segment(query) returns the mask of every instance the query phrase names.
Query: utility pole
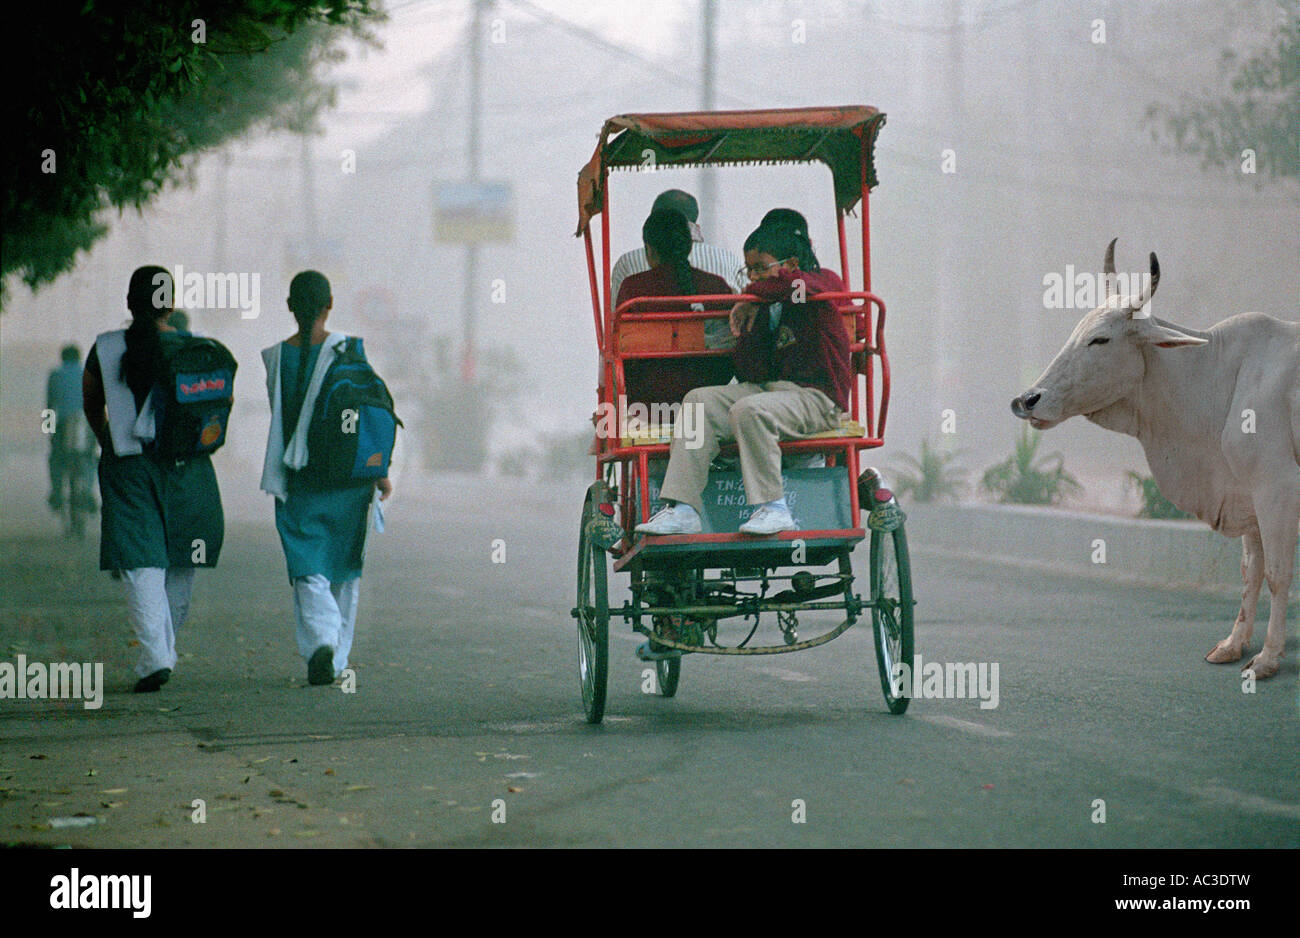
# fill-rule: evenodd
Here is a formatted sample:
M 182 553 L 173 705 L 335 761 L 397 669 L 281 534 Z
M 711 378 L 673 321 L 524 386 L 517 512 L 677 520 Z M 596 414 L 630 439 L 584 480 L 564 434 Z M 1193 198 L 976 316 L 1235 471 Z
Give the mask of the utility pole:
M 316 206 L 314 173 L 312 163 L 312 145 L 310 135 L 305 132 L 300 135 L 300 162 L 302 190 L 304 251 L 300 262 L 303 266 L 312 266 L 315 262 L 318 233 L 318 219 Z
M 228 218 L 228 180 L 232 158 L 228 148 L 223 148 L 218 155 L 219 169 L 215 194 L 212 271 L 225 271 L 227 262 L 226 253 Z
M 480 133 L 482 102 L 482 75 L 483 15 L 492 0 L 473 0 L 473 19 L 469 34 L 470 88 L 468 112 L 467 159 L 468 181 L 475 184 L 480 181 L 481 162 Z M 472 385 L 475 377 L 475 301 L 478 284 L 477 264 L 478 258 L 478 245 L 472 241 L 467 246 L 463 300 L 464 335 L 461 368 L 462 384 Z
M 959 407 L 956 378 L 960 364 L 958 353 L 959 344 L 955 322 L 956 307 L 962 292 L 962 273 L 958 248 L 963 239 L 964 192 L 961 181 L 967 156 L 957 144 L 957 140 L 965 138 L 963 114 L 963 36 L 962 0 L 949 0 L 945 5 L 946 17 L 950 24 L 945 59 L 943 101 L 940 110 L 949 127 L 956 129 L 950 145 L 955 149 L 956 170 L 942 188 L 949 193 L 946 204 L 941 207 L 940 237 L 936 260 L 937 292 L 935 333 L 935 379 L 931 390 L 932 408 L 927 420 L 937 422 L 943 410 Z
M 704 111 L 715 109 L 715 77 L 714 73 L 715 45 L 715 0 L 701 0 L 702 26 L 703 39 L 702 46 L 702 63 L 700 109 Z M 701 218 L 716 219 L 721 217 L 717 203 L 715 170 L 706 167 L 701 170 L 699 189 L 699 199 Z M 716 233 L 712 241 L 717 242 Z

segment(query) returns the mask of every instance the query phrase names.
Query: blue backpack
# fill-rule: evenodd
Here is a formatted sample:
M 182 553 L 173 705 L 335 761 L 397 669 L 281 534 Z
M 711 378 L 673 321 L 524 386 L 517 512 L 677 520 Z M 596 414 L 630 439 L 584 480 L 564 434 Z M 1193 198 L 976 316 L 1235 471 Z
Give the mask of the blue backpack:
M 335 352 L 335 357 L 328 367 L 308 427 L 308 464 L 302 471 L 303 477 L 322 487 L 344 487 L 385 478 L 388 474 L 398 426 L 403 425 L 395 413 L 393 399 L 386 386 L 367 361 L 360 338 L 348 338 Z

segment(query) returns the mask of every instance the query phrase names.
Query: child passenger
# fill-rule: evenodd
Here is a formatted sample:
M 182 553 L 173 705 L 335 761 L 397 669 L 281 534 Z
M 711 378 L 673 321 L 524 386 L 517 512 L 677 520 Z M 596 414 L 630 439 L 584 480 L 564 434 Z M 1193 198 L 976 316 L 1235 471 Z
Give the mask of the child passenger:
M 731 312 L 731 328 L 737 339 L 734 356 L 737 384 L 692 389 L 682 404 L 700 408 L 703 444 L 688 448 L 683 438 L 673 437 L 661 495 L 669 504 L 635 530 L 652 535 L 695 533 L 701 531 L 701 499 L 711 463 L 724 440 L 737 441 L 747 501 L 757 509 L 739 529 L 744 534 L 769 535 L 797 528 L 784 497 L 779 440 L 803 438 L 837 426 L 840 414 L 848 410 L 852 378 L 849 343 L 840 315 L 831 302 L 803 300 L 818 293 L 844 290 L 840 276 L 817 265 L 805 228 L 780 218 L 762 225 L 744 242 L 746 271 L 752 281 L 746 291 L 761 298 L 761 304 L 739 302 Z
M 363 481 L 343 487 L 320 488 L 301 474 L 311 460 L 307 447 L 308 426 L 328 367 L 348 335 L 326 332 L 325 323 L 333 304 L 329 281 L 318 271 L 303 271 L 292 279 L 287 303 L 298 324 L 297 334 L 263 351 L 272 416 L 261 488 L 275 497 L 275 517 L 294 594 L 298 651 L 307 662 L 309 684 L 329 684 L 346 669 L 353 640 L 369 508 L 376 487 L 384 500 L 393 492 L 390 480 Z

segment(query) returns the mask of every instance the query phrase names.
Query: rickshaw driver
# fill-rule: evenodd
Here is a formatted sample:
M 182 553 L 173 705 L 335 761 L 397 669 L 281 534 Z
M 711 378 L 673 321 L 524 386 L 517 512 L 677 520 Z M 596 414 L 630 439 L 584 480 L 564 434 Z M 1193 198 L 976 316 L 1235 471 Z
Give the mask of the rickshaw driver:
M 730 313 L 731 330 L 738 337 L 734 355 L 737 384 L 696 388 L 685 395 L 683 407 L 699 407 L 701 433 L 694 447 L 675 435 L 670 445 L 668 466 L 660 493 L 668 505 L 635 529 L 639 533 L 656 535 L 700 533 L 703 494 L 711 463 L 724 439 L 737 441 L 747 501 L 757 509 L 739 529 L 743 534 L 768 535 L 797 528 L 784 497 L 779 440 L 803 438 L 837 426 L 841 412 L 848 411 L 852 377 L 848 336 L 832 303 L 803 301 L 803 297 L 843 289 L 842 282 L 832 271 L 801 271 L 798 258 L 809 248 L 806 233 L 786 226 L 761 226 L 745 242 L 746 270 L 752 281 L 746 291 L 759 297 L 764 303 L 739 302 Z

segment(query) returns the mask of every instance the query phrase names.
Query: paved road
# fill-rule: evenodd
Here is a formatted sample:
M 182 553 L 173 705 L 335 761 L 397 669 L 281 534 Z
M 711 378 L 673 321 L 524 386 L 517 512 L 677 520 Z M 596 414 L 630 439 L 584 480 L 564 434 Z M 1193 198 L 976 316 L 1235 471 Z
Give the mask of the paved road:
M 0 842 L 106 846 L 708 846 L 1031 847 L 1300 846 L 1300 726 L 1295 643 L 1279 677 L 1244 695 L 1235 670 L 1200 662 L 1236 610 L 1227 600 L 959 563 L 917 551 L 918 651 L 928 660 L 999 664 L 999 706 L 982 710 L 978 700 L 916 700 L 903 718 L 884 711 L 867 629 L 856 628 L 822 649 L 759 659 L 688 658 L 675 700 L 646 694 L 630 630 L 613 624 L 610 701 L 603 727 L 583 724 L 576 677 L 572 585 L 581 484 L 551 490 L 444 477 L 419 499 L 408 484 L 394 504 L 389 532 L 372 543 L 354 657 L 358 692 L 309 687 L 292 643 L 290 596 L 267 504 L 234 503 L 221 567 L 201 577 L 176 676 L 159 695 L 126 694 L 130 656 L 120 586 L 94 570 L 95 540 L 68 548 L 31 500 L 8 499 L 0 539 L 0 659 L 103 660 L 110 692 L 96 712 L 72 702 L 0 701 Z M 88 829 L 49 829 L 48 820 L 82 813 L 99 819 Z M 1105 800 L 1106 823 L 1093 823 L 1095 798 Z M 505 563 L 491 562 L 497 538 L 505 540 Z M 206 823 L 192 823 L 195 798 L 206 807 Z

